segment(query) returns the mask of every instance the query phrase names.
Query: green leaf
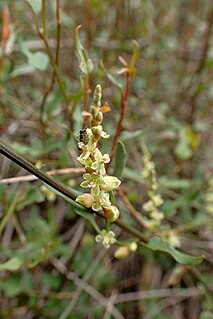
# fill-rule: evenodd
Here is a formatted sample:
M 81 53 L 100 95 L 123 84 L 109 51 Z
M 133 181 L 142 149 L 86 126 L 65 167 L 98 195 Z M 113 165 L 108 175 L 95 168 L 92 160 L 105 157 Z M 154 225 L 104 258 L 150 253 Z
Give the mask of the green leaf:
M 122 141 L 125 142 L 129 140 L 134 139 L 137 137 L 141 136 L 143 132 L 143 130 L 138 130 L 131 132 L 125 131 L 122 133 L 121 138 Z
M 29 74 L 35 71 L 35 67 L 31 65 L 27 64 L 23 64 L 25 65 L 21 65 L 17 67 L 16 67 L 10 75 L 11 78 L 14 78 L 18 76 L 23 75 Z
M 40 203 L 44 201 L 44 196 L 40 191 L 38 188 L 30 188 L 25 191 L 25 195 L 22 200 L 20 200 L 17 206 L 17 210 L 21 210 L 27 206 L 31 205 L 35 203 Z
M 134 49 L 133 53 L 129 67 L 129 73 L 131 77 L 135 72 L 135 65 L 139 55 L 139 49 L 138 42 L 134 40 L 133 41 Z
M 150 239 L 149 243 L 141 243 L 142 246 L 152 250 L 154 251 L 158 251 L 166 253 L 173 257 L 177 262 L 183 265 L 195 265 L 199 264 L 203 261 L 204 257 L 202 256 L 192 256 L 181 252 L 172 247 L 170 247 L 159 239 L 157 238 L 155 238 L 151 240 Z
M 101 71 L 105 74 L 112 84 L 114 84 L 118 89 L 122 91 L 123 90 L 123 86 L 122 85 L 114 76 L 109 73 L 108 72 L 105 67 L 102 61 L 99 62 L 99 67 Z
M 114 175 L 119 178 L 121 177 L 122 173 L 126 163 L 126 150 L 124 144 L 120 141 L 119 140 L 116 147 L 115 158 L 115 162 Z
M 0 264 L 0 271 L 4 271 L 6 270 L 11 271 L 15 271 L 19 269 L 20 269 L 21 266 L 23 262 L 19 259 L 17 257 L 13 257 L 13 258 L 4 263 Z
M 34 53 L 33 53 L 29 50 L 27 46 L 21 37 L 19 37 L 18 41 L 21 52 L 28 58 L 28 63 L 32 66 L 42 71 L 46 70 L 47 66 L 48 66 L 49 60 L 48 56 L 44 52 L 38 51 Z
M 49 61 L 48 56 L 44 53 L 39 51 L 35 53 L 28 53 L 28 60 L 29 64 L 42 71 L 46 70 Z
M 40 0 L 26 0 L 30 5 L 35 14 L 37 14 L 41 11 L 42 7 L 42 1 Z
M 192 181 L 189 179 L 183 179 L 185 178 L 179 179 L 174 179 L 176 178 L 171 179 L 166 177 L 167 176 L 163 176 L 159 178 L 159 182 L 160 186 L 169 188 L 170 189 L 186 189 L 191 187 L 192 185 Z
M 186 160 L 190 158 L 192 155 L 192 151 L 189 145 L 187 140 L 183 140 L 183 138 L 177 145 L 175 149 L 175 153 L 178 158 L 182 160 Z
M 92 60 L 87 57 L 87 53 L 83 47 L 80 41 L 79 37 L 78 32 L 81 26 L 79 26 L 76 28 L 75 35 L 75 39 L 76 49 L 80 59 L 80 64 L 79 66 L 82 72 L 87 75 L 91 73 L 93 70 L 93 65 Z
M 141 172 L 139 172 L 131 168 L 127 167 L 125 167 L 123 172 L 123 176 L 135 182 L 139 183 L 143 183 L 144 181 L 143 177 L 142 176 Z
M 200 315 L 199 319 L 213 319 L 213 313 L 209 311 L 202 311 L 202 313 Z

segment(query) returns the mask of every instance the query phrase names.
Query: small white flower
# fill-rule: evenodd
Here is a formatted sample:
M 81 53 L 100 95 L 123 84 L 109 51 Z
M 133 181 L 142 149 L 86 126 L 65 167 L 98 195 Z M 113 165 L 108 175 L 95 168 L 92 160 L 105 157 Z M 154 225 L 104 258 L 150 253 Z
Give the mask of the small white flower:
M 115 233 L 112 231 L 107 232 L 105 229 L 103 229 L 100 234 L 95 237 L 96 242 L 102 242 L 103 246 L 107 249 L 111 246 L 110 245 L 115 243 L 116 242 Z
M 92 209 L 95 211 L 99 211 L 103 208 L 101 207 L 110 207 L 112 205 L 110 200 L 109 197 L 110 199 L 109 193 L 103 192 L 105 191 L 100 191 L 99 195 L 98 196 L 94 196 L 95 203 L 92 205 Z
M 108 154 L 105 154 L 102 156 L 101 152 L 96 148 L 94 152 L 94 157 L 95 161 L 92 163 L 91 168 L 94 170 L 98 170 L 102 176 L 103 175 L 106 173 L 106 172 L 104 163 L 105 164 L 110 162 L 110 158 Z
M 154 210 L 155 208 L 155 207 L 152 201 L 150 200 L 146 202 L 143 206 L 143 210 L 147 211 L 145 212 L 150 212 Z
M 121 182 L 117 177 L 113 176 L 107 176 L 103 177 L 103 179 L 105 183 L 106 184 L 101 186 L 102 190 L 108 191 L 117 189 L 121 183 Z
M 157 194 L 153 196 L 152 195 L 152 199 L 156 207 L 157 207 L 161 206 L 164 202 L 162 197 L 160 196 L 162 195 Z
M 83 194 L 79 196 L 76 198 L 76 202 L 77 202 L 84 206 L 88 208 L 92 207 L 93 203 L 94 203 L 94 199 L 92 195 L 88 193 L 84 193 L 86 194 Z
M 164 219 L 164 214 L 161 212 L 157 210 L 156 210 L 152 212 L 151 211 L 150 217 L 157 222 L 159 222 Z

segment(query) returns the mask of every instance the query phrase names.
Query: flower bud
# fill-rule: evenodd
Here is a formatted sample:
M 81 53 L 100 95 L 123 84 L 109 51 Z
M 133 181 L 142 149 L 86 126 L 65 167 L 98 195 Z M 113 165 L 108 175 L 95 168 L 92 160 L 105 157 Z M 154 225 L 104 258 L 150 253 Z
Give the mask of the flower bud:
M 96 116 L 92 117 L 91 120 L 91 127 L 97 126 L 97 125 L 101 124 L 101 123 L 103 119 L 103 113 L 100 111 L 99 111 Z
M 103 114 L 100 110 L 95 118 L 95 120 L 101 123 L 103 119 Z
M 91 114 L 93 118 L 97 118 L 96 117 L 98 114 L 99 111 L 93 104 L 90 109 Z
M 94 199 L 92 195 L 88 193 L 84 193 L 86 194 L 83 194 L 79 196 L 76 198 L 76 202 L 77 202 L 84 206 L 88 208 L 92 207 L 93 203 L 94 203 Z
M 96 140 L 100 139 L 102 131 L 102 127 L 103 126 L 100 125 L 92 127 L 92 132 L 93 136 L 95 139 Z
M 106 185 L 101 186 L 102 190 L 107 191 L 114 190 L 118 188 L 121 183 L 121 182 L 117 177 L 111 176 L 105 176 L 103 179 L 106 184 Z
M 120 212 L 116 206 L 111 206 L 109 207 L 103 207 L 104 213 L 105 218 L 111 223 L 116 221 L 119 218 Z
M 52 202 L 55 201 L 56 197 L 56 194 L 49 190 L 46 186 L 42 185 L 40 188 L 42 192 L 46 197 L 48 201 Z
M 98 84 L 95 89 L 93 99 L 94 104 L 98 106 L 99 108 L 101 104 L 102 89 L 100 85 L 101 84 Z
M 135 252 L 137 250 L 138 246 L 136 242 L 131 242 L 129 245 L 129 249 L 131 252 Z
M 122 259 L 126 258 L 129 254 L 129 248 L 126 246 L 121 246 L 123 247 L 119 247 L 116 251 L 115 250 L 114 257 L 118 259 Z

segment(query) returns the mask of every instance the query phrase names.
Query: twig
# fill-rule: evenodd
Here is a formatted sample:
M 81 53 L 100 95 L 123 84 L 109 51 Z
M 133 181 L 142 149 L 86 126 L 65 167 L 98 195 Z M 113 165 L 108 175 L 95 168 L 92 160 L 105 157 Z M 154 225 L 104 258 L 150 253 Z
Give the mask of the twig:
M 173 306 L 171 305 L 176 305 L 181 302 L 185 299 L 187 298 L 185 297 L 179 297 L 177 301 L 177 298 L 170 300 L 172 299 L 168 297 L 166 300 L 160 301 L 160 302 L 155 304 L 151 309 L 143 318 L 144 319 L 151 319 L 156 318 L 156 315 L 159 314 L 159 310 L 162 313 L 163 310 L 167 308 Z
M 121 199 L 126 206 L 128 210 L 133 217 L 142 227 L 147 228 L 146 224 L 145 223 L 141 217 L 137 212 L 128 199 L 125 194 L 121 187 L 117 190 L 117 192 L 118 194 Z
M 77 290 L 74 293 L 74 297 L 68 305 L 66 309 L 64 310 L 59 318 L 60 319 L 66 319 L 72 312 L 76 304 L 83 289 L 83 287 L 82 286 L 78 286 Z M 106 252 L 107 251 L 102 249 L 86 272 L 82 280 L 87 282 L 90 278 L 94 271 L 97 265 L 101 260 L 106 253 Z
M 90 285 L 85 281 L 78 277 L 74 272 L 70 272 L 65 266 L 65 265 L 55 258 L 51 260 L 52 265 L 69 280 L 73 281 L 75 284 L 86 292 L 96 300 L 104 307 L 107 309 L 108 305 L 108 300 L 93 287 Z M 113 308 L 111 311 L 112 315 L 116 318 L 114 319 L 125 319 L 121 313 L 114 307 Z
M 113 290 L 111 295 L 109 299 L 108 306 L 104 315 L 103 319 L 110 319 L 111 317 L 112 310 L 114 305 L 114 300 L 116 300 L 117 294 L 118 293 L 114 290 Z
M 43 41 L 45 45 L 47 53 L 49 57 L 50 62 L 52 66 L 57 79 L 58 83 L 66 104 L 66 106 L 69 106 L 69 98 L 66 92 L 65 86 L 60 74 L 59 70 L 54 58 L 53 54 L 49 45 L 47 37 L 43 34 L 39 28 L 38 19 L 36 15 L 35 16 L 35 23 L 37 31 L 40 37 Z
M 59 61 L 60 46 L 61 34 L 61 28 L 60 9 L 60 0 L 56 0 L 56 14 L 57 32 L 57 37 L 56 48 L 55 63 L 58 67 Z M 47 98 L 53 89 L 55 82 L 56 74 L 53 70 L 50 84 L 45 93 L 43 97 L 42 102 L 40 108 L 40 118 L 42 124 L 43 122 L 44 108 Z M 44 26 L 44 21 L 43 24 Z M 46 36 L 46 31 L 45 34 Z
M 44 35 L 45 37 L 47 32 L 45 31 L 47 30 L 46 27 L 46 0 L 42 0 L 42 21 L 43 29 L 42 31 Z
M 2 179 L 0 180 L 0 184 L 10 184 L 22 182 L 37 180 L 38 179 L 36 176 L 32 175 L 29 175 L 25 176 L 21 176 L 9 178 Z M 64 168 L 62 169 L 58 169 L 47 171 L 47 174 L 54 176 L 55 175 L 59 175 L 73 173 L 83 173 L 86 171 L 82 168 Z
M 0 234 L 1 234 L 5 226 L 12 215 L 13 214 L 19 199 L 20 194 L 18 193 L 20 192 L 16 192 L 14 198 L 12 202 L 0 223 Z
M 84 109 L 85 115 L 88 111 L 88 98 L 89 82 L 89 74 L 87 74 L 86 76 L 85 74 L 84 81 Z M 87 120 L 88 118 L 89 117 L 85 116 L 84 117 L 83 127 L 86 128 L 87 124 Z
M 188 298 L 202 295 L 206 294 L 205 293 L 204 289 L 203 291 L 193 287 L 194 288 L 185 288 L 181 289 L 177 288 L 171 289 L 160 289 L 145 291 L 134 292 L 126 293 L 118 295 L 115 301 L 114 302 L 115 304 L 129 302 L 140 300 L 145 300 L 159 298 L 176 297 L 180 297 L 180 298 L 184 297 Z
M 127 103 L 130 92 L 131 82 L 131 77 L 129 73 L 127 71 L 126 73 L 126 86 L 125 91 L 122 95 L 121 105 L 120 110 L 120 116 L 115 135 L 113 140 L 110 155 L 111 161 L 111 163 L 114 156 L 115 150 L 116 145 L 120 136 L 122 130 L 122 126 L 126 108 Z M 108 166 L 109 168 L 109 165 Z

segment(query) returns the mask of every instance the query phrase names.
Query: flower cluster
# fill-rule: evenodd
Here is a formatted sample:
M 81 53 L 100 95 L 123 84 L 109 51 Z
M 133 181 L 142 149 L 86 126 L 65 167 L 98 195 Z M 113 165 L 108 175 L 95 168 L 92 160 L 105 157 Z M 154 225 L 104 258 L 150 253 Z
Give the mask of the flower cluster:
M 144 166 L 142 174 L 147 181 L 149 185 L 148 195 L 149 199 L 143 206 L 143 210 L 147 212 L 149 218 L 145 222 L 148 229 L 155 232 L 159 230 L 161 223 L 164 218 L 164 214 L 160 211 L 159 207 L 165 202 L 158 192 L 158 186 L 157 182 L 155 166 L 151 159 L 151 155 L 149 151 L 145 145 L 143 145 L 143 153 L 144 151 L 143 160 L 143 164 Z M 165 224 L 164 223 L 163 228 L 166 228 L 166 231 L 163 231 L 160 236 L 162 241 L 166 243 L 171 247 L 180 247 L 180 241 L 178 235 L 171 229 L 169 225 Z
M 213 177 L 210 177 L 209 181 L 208 182 L 208 186 L 207 191 L 205 195 L 206 209 L 207 213 L 211 215 L 212 217 L 213 215 Z
M 164 202 L 160 194 L 157 193 L 158 189 L 158 185 L 157 184 L 155 166 L 153 162 L 151 160 L 151 155 L 148 150 L 146 146 L 143 146 L 144 155 L 143 158 L 143 162 L 144 168 L 142 174 L 144 178 L 148 181 L 149 185 L 149 189 L 148 193 L 149 199 L 143 206 L 143 210 L 147 212 L 150 219 L 146 221 L 147 227 L 151 229 L 154 229 L 159 226 L 164 217 L 164 215 L 159 209 L 159 208 L 163 203 Z
M 179 238 L 177 234 L 172 230 L 169 231 L 162 236 L 161 239 L 171 247 L 180 247 L 181 245 L 180 239 Z
M 77 197 L 76 201 L 86 207 L 91 208 L 95 211 L 99 211 L 102 210 L 106 219 L 111 223 L 117 220 L 120 213 L 118 209 L 111 201 L 111 192 L 119 187 L 120 183 L 120 180 L 114 176 L 110 176 L 106 175 L 106 170 L 105 165 L 110 162 L 110 158 L 108 154 L 102 154 L 97 145 L 100 139 L 110 137 L 107 133 L 103 131 L 102 122 L 103 118 L 103 114 L 109 110 L 108 103 L 101 107 L 101 86 L 97 84 L 94 94 L 93 103 L 90 109 L 90 127 L 85 130 L 84 140 L 79 143 L 79 148 L 81 149 L 81 153 L 77 160 L 85 167 L 86 173 L 83 175 L 84 181 L 79 185 L 83 188 L 89 188 L 91 193 L 85 193 Z M 108 246 L 107 240 L 103 239 L 103 243 L 105 247 Z

